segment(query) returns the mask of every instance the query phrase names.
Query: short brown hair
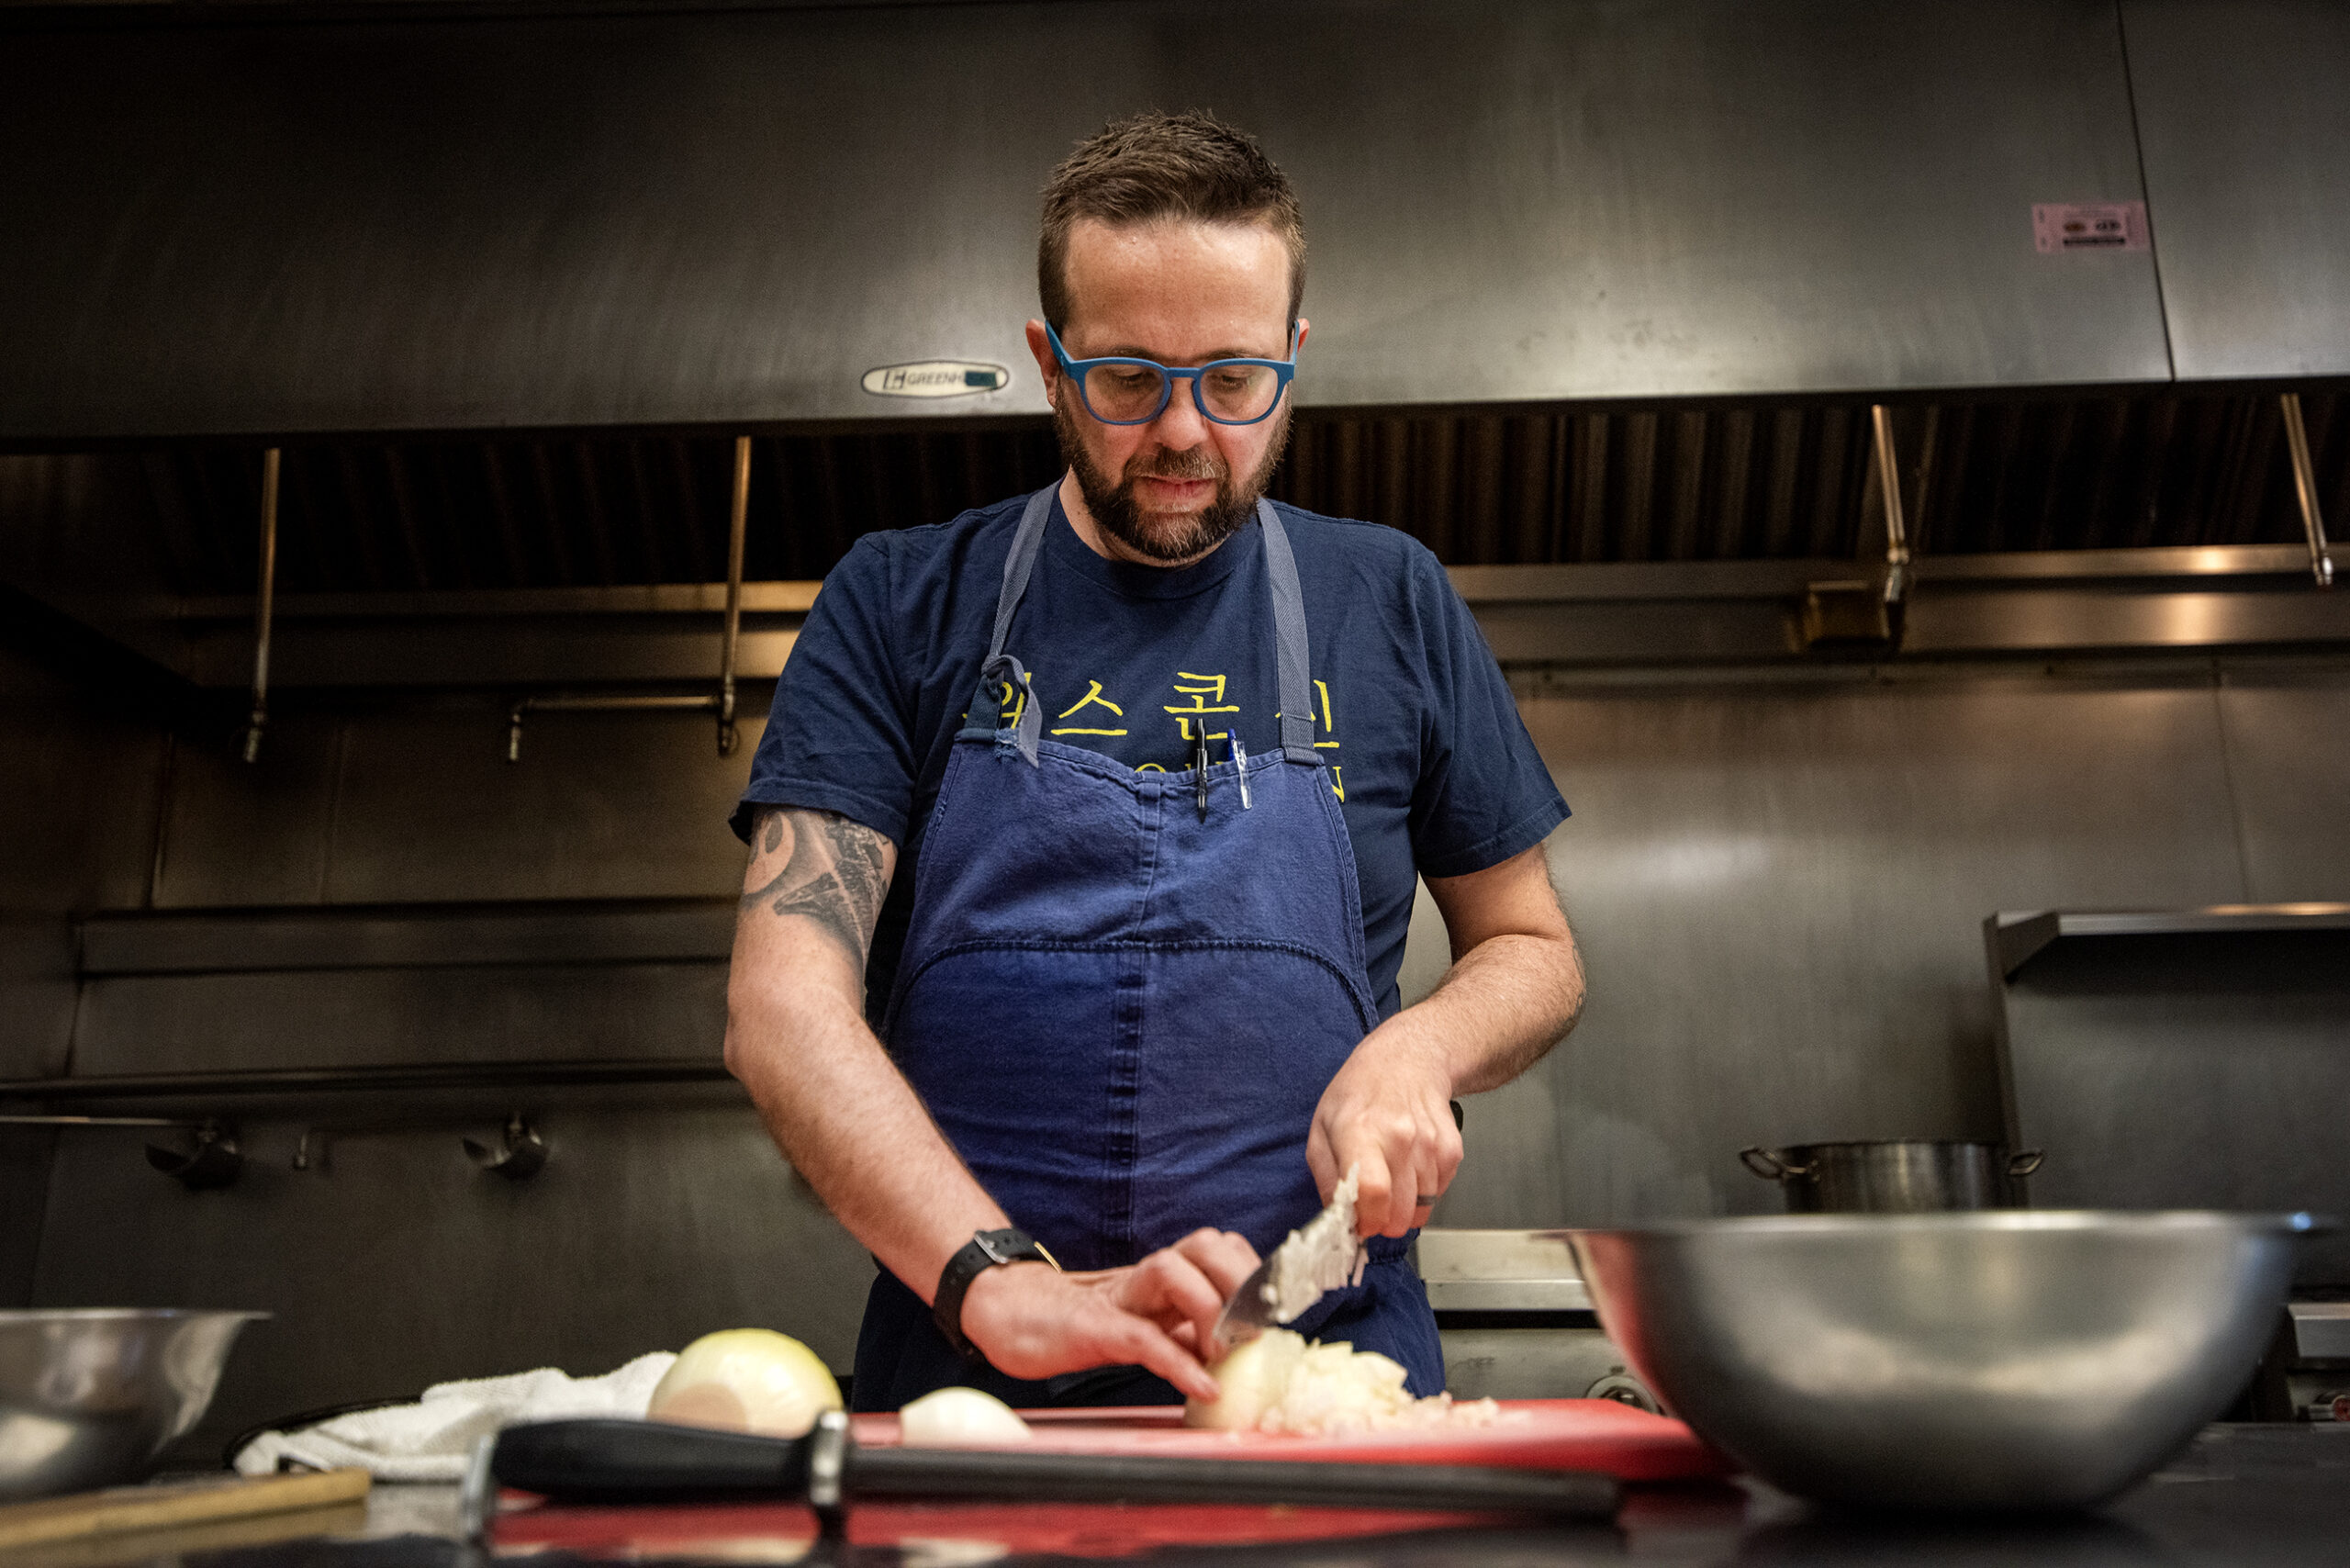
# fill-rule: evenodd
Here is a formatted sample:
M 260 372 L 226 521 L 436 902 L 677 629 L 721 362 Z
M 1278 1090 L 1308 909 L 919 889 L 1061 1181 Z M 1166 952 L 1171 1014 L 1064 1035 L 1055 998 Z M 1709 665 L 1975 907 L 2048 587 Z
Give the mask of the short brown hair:
M 1088 218 L 1113 225 L 1136 225 L 1168 218 L 1214 223 L 1264 223 L 1282 240 L 1290 256 L 1289 318 L 1293 326 L 1303 298 L 1306 247 L 1293 187 L 1251 136 L 1203 112 L 1170 114 L 1152 112 L 1113 121 L 1082 142 L 1054 170 L 1044 189 L 1038 265 L 1040 298 L 1045 318 L 1057 330 L 1066 327 L 1070 308 L 1066 266 L 1069 235 L 1075 223 Z

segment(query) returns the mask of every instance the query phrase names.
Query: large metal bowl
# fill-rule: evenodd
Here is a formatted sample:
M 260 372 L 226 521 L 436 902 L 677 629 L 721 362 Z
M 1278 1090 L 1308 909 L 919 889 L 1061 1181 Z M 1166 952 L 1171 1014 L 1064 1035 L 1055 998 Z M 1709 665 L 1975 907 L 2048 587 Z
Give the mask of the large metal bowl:
M 1603 1326 L 1648 1384 L 1701 1435 L 1783 1490 L 1843 1504 L 1963 1510 L 2069 1508 L 2095 1505 L 2134 1484 L 2176 1453 L 2244 1387 L 2275 1329 L 2292 1273 L 2295 1238 L 2324 1225 L 2306 1215 L 1986 1211 L 1931 1215 L 1810 1215 L 1714 1220 L 1569 1233 Z
M 266 1313 L 155 1309 L 0 1311 L 0 1503 L 131 1482 L 147 1473 L 162 1450 L 199 1420 L 211 1399 L 229 1350 L 242 1327 Z

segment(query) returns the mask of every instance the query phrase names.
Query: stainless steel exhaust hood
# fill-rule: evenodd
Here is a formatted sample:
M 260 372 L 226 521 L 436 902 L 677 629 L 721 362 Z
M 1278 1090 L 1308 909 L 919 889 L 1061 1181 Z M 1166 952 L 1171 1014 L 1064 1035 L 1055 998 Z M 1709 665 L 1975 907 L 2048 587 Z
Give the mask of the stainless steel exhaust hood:
M 2334 0 L 2127 0 L 2121 8 L 2177 374 L 2184 379 L 2350 375 L 2350 8 Z
M 2160 383 L 2173 376 L 2151 251 L 2043 254 L 2033 246 L 2035 204 L 2143 200 L 2121 26 L 2108 0 L 1743 0 L 1305 4 L 954 5 L 667 13 L 248 20 L 9 22 L 0 66 L 0 442 L 467 429 L 728 426 L 1035 415 L 1043 406 L 1019 330 L 1032 310 L 1035 190 L 1054 160 L 1105 118 L 1143 106 L 1206 106 L 1258 131 L 1304 190 L 1314 248 L 1307 406 L 1372 409 Z M 899 375 L 890 368 L 942 364 L 965 375 Z

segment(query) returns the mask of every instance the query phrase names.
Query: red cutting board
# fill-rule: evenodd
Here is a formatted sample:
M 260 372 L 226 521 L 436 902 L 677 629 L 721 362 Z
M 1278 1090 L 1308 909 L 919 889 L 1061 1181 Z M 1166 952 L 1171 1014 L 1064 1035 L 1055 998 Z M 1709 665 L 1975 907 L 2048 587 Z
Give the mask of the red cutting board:
M 1501 1417 L 1491 1426 L 1411 1429 L 1327 1438 L 1204 1431 L 1184 1428 L 1179 1406 L 1026 1411 L 1035 1439 L 1020 1448 L 1045 1451 L 1487 1466 L 1525 1469 L 1595 1471 L 1628 1481 L 1665 1481 L 1724 1475 L 1736 1468 L 1680 1422 L 1606 1399 L 1499 1400 Z M 890 1446 L 900 1441 L 897 1416 L 859 1414 L 851 1419 L 858 1444 Z
M 851 1504 L 845 1535 L 851 1547 L 899 1548 L 910 1562 L 983 1562 L 1009 1552 L 1114 1559 L 1160 1546 L 1274 1545 L 1375 1537 L 1410 1537 L 1522 1523 L 1511 1515 L 1214 1505 L 931 1503 L 883 1500 Z M 492 1544 L 500 1557 L 559 1550 L 587 1557 L 789 1562 L 800 1559 L 818 1538 L 814 1516 L 801 1504 L 626 1508 L 536 1507 L 504 1513 L 493 1523 Z
M 1627 1481 L 1666 1481 L 1725 1475 L 1734 1468 L 1680 1423 L 1606 1400 L 1500 1401 L 1505 1419 L 1489 1427 L 1322 1439 L 1194 1431 L 1182 1428 L 1180 1406 L 1022 1412 L 1035 1434 L 1027 1450 L 1455 1464 L 1601 1471 Z M 853 1546 L 977 1544 L 1005 1551 L 1053 1552 L 1074 1557 L 1117 1557 L 1158 1545 L 1291 1543 L 1463 1529 L 1509 1522 L 1509 1516 L 1380 1510 L 1197 1505 L 1094 1505 L 878 1501 L 858 1503 L 849 1510 L 848 1537 Z M 493 1538 L 502 1551 L 560 1548 L 592 1555 L 789 1555 L 814 1540 L 814 1518 L 802 1505 L 775 1504 L 697 1507 L 594 1508 L 524 1506 L 496 1519 Z M 893 1414 L 853 1417 L 854 1436 L 859 1444 L 895 1445 L 900 1432 Z

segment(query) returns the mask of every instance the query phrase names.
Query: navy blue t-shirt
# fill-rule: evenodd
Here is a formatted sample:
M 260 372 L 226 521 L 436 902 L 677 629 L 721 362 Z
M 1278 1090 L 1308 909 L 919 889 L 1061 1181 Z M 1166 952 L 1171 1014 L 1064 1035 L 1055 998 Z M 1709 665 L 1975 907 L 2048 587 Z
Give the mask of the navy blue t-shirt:
M 1315 725 L 1358 863 L 1370 983 L 1382 1017 L 1398 1010 L 1397 980 L 1418 874 L 1449 877 L 1488 868 L 1539 842 L 1568 814 L 1480 631 L 1431 553 L 1400 531 L 1281 507 L 1305 600 Z M 753 806 L 777 804 L 836 812 L 882 834 L 901 851 L 868 968 L 868 1012 L 880 1015 L 903 944 L 922 835 L 990 642 L 1003 566 L 1026 497 L 1017 497 L 937 525 L 865 535 L 828 577 L 786 665 L 733 827 L 746 837 Z M 1203 562 L 1172 570 L 1102 559 L 1076 536 L 1056 498 L 1045 543 L 1005 645 L 1031 672 L 1046 736 L 1146 768 L 1184 771 L 1200 726 L 1222 762 L 1235 729 L 1251 755 L 1278 750 L 1278 675 L 1261 528 L 1253 519 Z

